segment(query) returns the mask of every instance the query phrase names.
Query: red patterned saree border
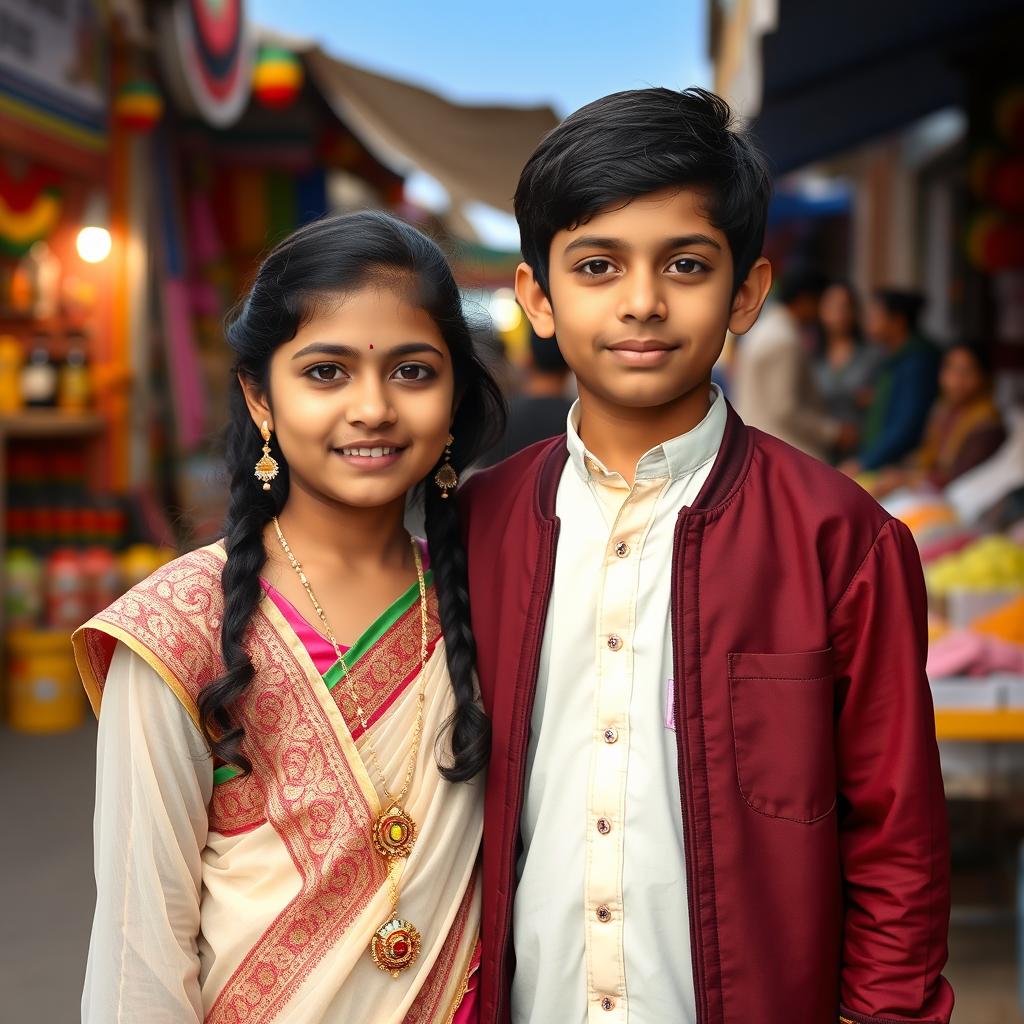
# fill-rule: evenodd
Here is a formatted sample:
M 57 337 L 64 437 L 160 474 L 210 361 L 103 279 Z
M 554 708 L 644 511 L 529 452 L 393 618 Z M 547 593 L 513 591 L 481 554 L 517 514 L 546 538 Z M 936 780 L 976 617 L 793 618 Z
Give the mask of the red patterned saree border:
M 264 612 L 255 613 L 248 642 L 260 685 L 244 699 L 237 715 L 246 731 L 247 751 L 266 797 L 267 818 L 287 847 L 303 882 L 299 892 L 249 951 L 220 992 L 206 1018 L 208 1024 L 270 1024 L 333 945 L 363 911 L 386 880 L 384 862 L 373 850 L 370 839 L 371 809 L 347 759 L 325 709 L 294 652 L 272 626 Z

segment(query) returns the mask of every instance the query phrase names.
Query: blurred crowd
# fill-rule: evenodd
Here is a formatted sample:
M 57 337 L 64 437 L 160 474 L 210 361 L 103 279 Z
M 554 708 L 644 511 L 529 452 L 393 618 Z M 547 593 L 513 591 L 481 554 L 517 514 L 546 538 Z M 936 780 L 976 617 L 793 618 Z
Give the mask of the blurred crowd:
M 991 459 L 1007 444 L 1014 419 L 1012 410 L 1001 411 L 994 394 L 994 371 L 990 349 L 981 342 L 966 339 L 939 346 L 920 327 L 926 303 L 918 292 L 880 287 L 864 298 L 846 281 L 830 281 L 814 271 L 796 270 L 784 275 L 751 332 L 730 340 L 713 376 L 745 422 L 832 464 L 856 479 L 880 500 L 904 488 L 938 492 Z M 511 412 L 507 437 L 487 461 L 493 463 L 538 440 L 561 433 L 574 395 L 570 372 L 553 341 L 532 337 L 524 366 L 506 372 Z

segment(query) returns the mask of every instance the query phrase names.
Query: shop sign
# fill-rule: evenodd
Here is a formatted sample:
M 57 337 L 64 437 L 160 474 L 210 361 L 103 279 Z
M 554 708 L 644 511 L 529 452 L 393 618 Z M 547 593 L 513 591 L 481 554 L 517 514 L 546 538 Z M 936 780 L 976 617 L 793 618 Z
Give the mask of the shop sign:
M 19 113 L 31 112 L 35 121 L 51 119 L 87 134 L 103 134 L 106 122 L 108 61 L 106 27 L 99 0 L 0 0 L 0 107 Z

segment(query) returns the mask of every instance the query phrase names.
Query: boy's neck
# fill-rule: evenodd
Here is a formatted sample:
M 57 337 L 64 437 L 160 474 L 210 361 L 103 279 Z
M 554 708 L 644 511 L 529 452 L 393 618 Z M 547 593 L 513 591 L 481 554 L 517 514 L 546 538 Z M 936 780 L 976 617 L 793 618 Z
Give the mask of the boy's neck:
M 591 392 L 581 383 L 579 388 L 580 410 L 579 435 L 587 451 L 594 456 L 610 471 L 619 473 L 632 487 L 637 463 L 651 449 L 692 430 L 705 418 L 710 407 L 710 379 L 666 405 L 657 407 L 632 408 L 613 403 Z

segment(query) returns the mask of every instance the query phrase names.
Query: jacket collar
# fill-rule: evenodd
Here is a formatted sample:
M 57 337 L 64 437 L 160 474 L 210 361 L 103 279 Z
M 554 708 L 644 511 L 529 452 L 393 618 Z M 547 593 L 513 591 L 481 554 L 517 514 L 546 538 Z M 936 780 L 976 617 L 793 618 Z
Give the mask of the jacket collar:
M 713 510 L 730 496 L 747 471 L 752 445 L 751 432 L 727 401 L 727 416 L 724 435 L 711 473 L 691 506 L 691 510 L 703 512 Z M 539 453 L 539 470 L 535 492 L 535 514 L 541 520 L 554 520 L 557 491 L 562 472 L 569 457 L 566 434 L 562 434 L 550 441 Z

